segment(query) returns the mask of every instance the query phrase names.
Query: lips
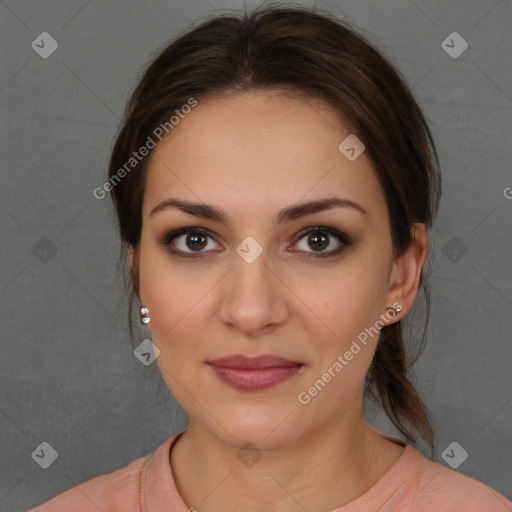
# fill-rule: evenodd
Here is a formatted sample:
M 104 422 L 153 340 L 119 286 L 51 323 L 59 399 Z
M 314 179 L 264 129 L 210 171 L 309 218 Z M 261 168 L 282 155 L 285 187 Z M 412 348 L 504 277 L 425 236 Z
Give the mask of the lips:
M 237 354 L 209 361 L 210 364 L 219 367 L 244 370 L 253 370 L 280 367 L 292 367 L 303 364 L 298 361 L 291 360 L 272 355 L 264 355 L 253 357 L 249 357 L 242 355 Z
M 288 379 L 297 373 L 304 365 L 298 361 L 287 359 L 272 355 L 263 355 L 255 357 L 248 357 L 236 354 L 227 357 L 215 359 L 207 362 L 220 380 L 225 383 L 240 390 L 247 390 L 254 391 L 268 388 Z

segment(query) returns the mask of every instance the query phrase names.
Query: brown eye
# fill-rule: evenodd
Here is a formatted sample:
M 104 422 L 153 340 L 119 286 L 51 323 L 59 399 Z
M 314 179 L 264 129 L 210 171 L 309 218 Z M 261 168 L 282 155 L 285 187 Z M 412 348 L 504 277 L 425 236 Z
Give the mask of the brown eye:
M 210 250 L 216 250 L 216 243 L 209 243 L 208 239 L 213 239 L 209 233 L 205 230 L 200 228 L 180 228 L 167 234 L 159 243 L 168 247 L 169 252 L 174 255 L 186 258 L 191 258 L 200 257 L 205 253 L 210 251 L 202 250 L 210 245 Z
M 310 245 L 312 247 L 316 250 L 322 250 L 329 245 L 329 235 L 326 235 L 322 233 L 314 233 L 316 234 L 312 234 L 308 235 L 307 241 Z
M 340 253 L 348 246 L 353 243 L 347 235 L 335 229 L 327 227 L 314 227 L 309 229 L 300 236 L 299 241 L 295 243 L 294 247 L 298 246 L 304 241 L 302 250 L 299 246 L 300 252 L 305 252 L 307 257 L 325 258 L 334 256 Z M 327 251 L 324 250 L 329 247 L 332 249 Z M 308 251 L 308 248 L 312 248 L 314 251 Z M 335 238 L 335 242 L 331 241 Z
M 206 243 L 206 236 L 202 234 L 192 233 L 194 234 L 182 235 L 185 236 L 185 243 L 187 247 L 193 250 L 199 250 L 205 247 Z

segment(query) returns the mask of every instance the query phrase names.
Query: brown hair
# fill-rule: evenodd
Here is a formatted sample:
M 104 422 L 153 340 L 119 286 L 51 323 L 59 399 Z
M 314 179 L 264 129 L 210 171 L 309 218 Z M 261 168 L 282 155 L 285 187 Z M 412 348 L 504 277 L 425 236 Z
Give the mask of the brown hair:
M 190 100 L 254 90 L 281 90 L 305 98 L 324 100 L 365 144 L 367 153 L 382 184 L 388 206 L 395 256 L 403 254 L 413 241 L 412 223 L 419 222 L 430 227 L 438 207 L 441 185 L 437 153 L 427 122 L 402 77 L 383 55 L 345 22 L 324 11 L 298 6 L 289 7 L 266 5 L 247 13 L 219 15 L 188 31 L 163 48 L 145 70 L 125 109 L 124 120 L 114 145 L 108 170 L 111 195 L 118 217 L 122 249 L 119 262 L 124 266 L 125 247 L 138 248 L 141 234 L 144 182 L 149 156 L 143 158 L 119 180 L 119 171 L 139 148 L 145 144 L 155 128 L 165 121 Z M 408 377 L 407 372 L 423 348 L 430 301 L 423 268 L 420 283 L 425 295 L 427 308 L 425 326 L 416 358 L 406 357 L 401 321 L 383 327 L 375 355 L 367 376 L 366 391 L 380 402 L 389 418 L 408 440 L 415 441 L 414 429 L 433 447 L 434 433 L 425 405 Z M 138 262 L 130 275 L 129 324 L 132 337 L 132 307 L 134 294 L 138 294 Z

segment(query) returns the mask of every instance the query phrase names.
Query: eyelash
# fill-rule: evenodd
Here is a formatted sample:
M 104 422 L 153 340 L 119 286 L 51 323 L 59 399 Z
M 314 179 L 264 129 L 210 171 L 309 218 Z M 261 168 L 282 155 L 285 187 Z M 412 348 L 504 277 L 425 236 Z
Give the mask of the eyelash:
M 306 229 L 298 235 L 294 245 L 307 236 L 311 234 L 326 234 L 335 237 L 342 245 L 337 249 L 322 253 L 306 253 L 306 258 L 331 258 L 336 256 L 353 243 L 350 237 L 344 233 L 332 228 L 325 226 L 314 226 Z M 197 234 L 213 238 L 208 231 L 202 228 L 189 227 L 187 228 L 180 228 L 172 231 L 165 235 L 159 243 L 167 247 L 169 252 L 173 255 L 183 258 L 193 259 L 202 257 L 203 253 L 199 252 L 193 253 L 189 253 L 178 250 L 171 249 L 170 244 L 176 238 L 184 234 Z

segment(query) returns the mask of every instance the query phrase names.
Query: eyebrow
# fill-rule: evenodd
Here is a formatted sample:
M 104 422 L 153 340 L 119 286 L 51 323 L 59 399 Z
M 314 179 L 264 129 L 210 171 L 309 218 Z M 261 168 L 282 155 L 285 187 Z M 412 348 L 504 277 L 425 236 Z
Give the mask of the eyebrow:
M 368 212 L 360 205 L 353 201 L 336 197 L 320 199 L 294 205 L 284 208 L 278 212 L 277 219 L 277 224 L 279 224 L 319 212 L 332 209 L 338 207 L 354 209 L 368 218 Z M 221 210 L 210 205 L 202 203 L 196 203 L 174 198 L 169 198 L 160 203 L 150 211 L 150 217 L 158 212 L 171 208 L 176 208 L 184 212 L 199 217 L 219 221 L 225 223 L 227 219 L 226 214 Z

